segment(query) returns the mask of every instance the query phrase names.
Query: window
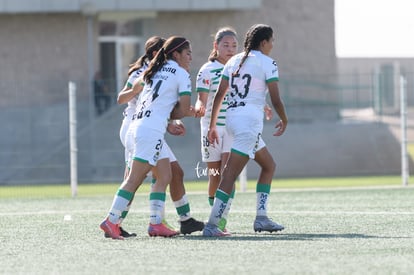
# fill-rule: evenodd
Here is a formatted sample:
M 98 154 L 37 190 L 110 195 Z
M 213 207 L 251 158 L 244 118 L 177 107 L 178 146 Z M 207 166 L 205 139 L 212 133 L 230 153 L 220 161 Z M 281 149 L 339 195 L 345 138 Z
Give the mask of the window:
M 135 62 L 137 58 L 143 54 L 144 45 L 145 41 L 142 37 L 143 31 L 143 24 L 142 19 L 134 19 L 132 20 L 105 20 L 99 22 L 99 35 L 100 69 L 103 78 L 112 92 L 114 99 L 116 98 L 118 92 L 124 85 L 127 78 L 127 72 L 131 63 Z

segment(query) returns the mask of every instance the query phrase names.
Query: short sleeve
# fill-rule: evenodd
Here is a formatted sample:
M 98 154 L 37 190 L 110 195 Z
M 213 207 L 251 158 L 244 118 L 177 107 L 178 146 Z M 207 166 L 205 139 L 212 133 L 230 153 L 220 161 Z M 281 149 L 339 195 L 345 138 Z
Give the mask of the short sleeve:
M 267 61 L 266 63 L 265 70 L 266 79 L 266 83 L 274 82 L 279 80 L 279 76 L 278 67 L 276 61 L 269 59 L 268 63 Z
M 228 80 L 229 78 L 230 73 L 229 72 L 229 61 L 224 67 L 222 71 L 222 75 L 221 77 Z
M 190 74 L 184 70 L 179 70 L 179 73 L 180 71 L 178 82 L 179 80 L 179 94 L 180 96 L 185 95 L 191 95 L 191 81 Z
M 127 88 L 132 88 L 133 85 L 136 79 L 140 76 L 143 71 L 143 70 L 141 67 L 140 69 L 135 71 L 129 76 L 127 81 L 126 84 Z
M 211 80 L 208 73 L 208 68 L 207 70 L 206 66 L 202 66 L 197 76 L 196 83 L 196 92 L 209 92 L 210 88 Z

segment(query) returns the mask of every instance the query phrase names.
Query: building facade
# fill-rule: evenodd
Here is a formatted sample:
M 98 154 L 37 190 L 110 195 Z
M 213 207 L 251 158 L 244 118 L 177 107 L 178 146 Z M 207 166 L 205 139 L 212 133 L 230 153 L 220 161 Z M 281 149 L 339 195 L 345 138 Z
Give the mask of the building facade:
M 123 169 L 122 147 L 119 141 L 118 134 L 123 108 L 115 105 L 115 96 L 125 82 L 128 65 L 143 53 L 143 46 L 147 38 L 154 35 L 166 37 L 173 35 L 183 35 L 191 41 L 193 53 L 191 72 L 194 81 L 198 69 L 207 59 L 212 47 L 213 36 L 219 27 L 233 26 L 239 34 L 239 50 L 241 51 L 245 33 L 250 26 L 257 23 L 264 23 L 272 26 L 275 32 L 275 47 L 271 54 L 278 63 L 282 96 L 288 108 L 291 123 L 312 121 L 318 119 L 333 121 L 338 118 L 337 61 L 335 53 L 335 40 L 334 0 L 221 0 L 213 1 L 191 0 L 155 0 L 151 1 L 123 0 L 0 0 L 0 121 L 9 134 L 1 136 L 2 152 L 0 162 L 0 183 L 67 182 L 69 177 L 68 136 L 68 82 L 72 81 L 77 84 L 78 161 L 80 181 L 118 181 Z M 199 121 L 186 119 L 188 137 L 183 141 L 191 150 L 176 152 L 186 171 L 193 171 L 199 158 Z M 92 83 L 98 72 L 109 90 L 110 109 L 101 116 L 96 115 L 97 104 Z M 293 169 L 281 169 L 281 176 L 304 175 L 306 171 L 299 172 Z M 183 142 L 174 139 L 170 142 L 178 148 Z M 185 177 L 195 179 L 195 173 L 188 172 Z M 298 166 L 294 162 L 286 165 Z

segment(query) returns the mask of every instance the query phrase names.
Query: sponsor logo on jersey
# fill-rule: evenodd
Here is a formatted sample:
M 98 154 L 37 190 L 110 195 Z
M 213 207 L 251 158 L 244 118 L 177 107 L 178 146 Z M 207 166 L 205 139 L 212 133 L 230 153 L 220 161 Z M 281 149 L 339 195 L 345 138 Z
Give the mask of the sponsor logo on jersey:
M 171 67 L 162 67 L 161 71 L 164 72 L 169 72 L 173 74 L 177 73 L 176 72 L 176 69 Z

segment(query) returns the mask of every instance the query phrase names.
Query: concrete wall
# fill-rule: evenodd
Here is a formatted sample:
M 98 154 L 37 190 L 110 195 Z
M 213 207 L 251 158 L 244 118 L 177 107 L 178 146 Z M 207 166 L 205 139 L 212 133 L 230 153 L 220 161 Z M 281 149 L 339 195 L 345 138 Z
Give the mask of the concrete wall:
M 250 26 L 256 23 L 267 23 L 275 29 L 276 44 L 271 56 L 278 61 L 282 81 L 286 78 L 324 74 L 329 73 L 335 75 L 336 67 L 334 40 L 333 0 L 324 0 L 312 1 L 312 5 L 303 0 L 273 1 L 263 1 L 261 9 L 207 12 L 159 12 L 156 18 L 147 22 L 144 32 L 149 36 L 156 34 L 167 36 L 178 34 L 188 37 L 193 44 L 193 56 L 192 71 L 194 75 L 206 60 L 212 47 L 212 35 L 222 26 L 231 25 L 238 31 L 241 51 L 245 33 Z M 55 91 L 59 87 L 51 87 L 52 83 L 65 82 L 70 79 L 80 83 L 88 83 L 87 28 L 87 18 L 79 13 L 37 13 L 35 14 L 0 14 L 0 36 L 8 39 L 2 39 L 0 50 L 0 82 L 3 87 L 2 93 L 8 93 L 11 89 L 7 85 L 10 81 L 18 85 L 17 76 L 22 74 L 24 81 L 30 81 L 32 85 L 24 85 L 25 89 L 41 89 L 47 98 L 41 100 L 54 101 L 58 96 Z M 98 66 L 97 21 L 95 21 L 95 68 Z M 301 89 L 293 89 L 292 94 L 301 93 Z M 336 81 L 332 79 L 324 77 L 324 81 Z M 6 97 L 1 103 L 7 104 Z M 16 89 L 24 88 L 16 85 Z M 88 93 L 82 89 L 83 93 Z
M 262 0 L 228 0 L 224 1 L 220 0 L 207 1 L 203 0 L 178 0 L 167 1 L 145 0 L 64 0 L 57 1 L 55 0 L 0 0 L 0 12 L 5 13 L 33 13 L 56 12 L 73 12 L 77 13 L 82 12 L 123 11 L 123 12 L 157 10 L 169 11 L 184 10 L 188 11 L 197 10 L 217 10 L 240 9 L 248 9 L 260 6 Z
M 47 14 L 37 15 L 33 14 L 21 15 L 4 15 L 0 16 L 0 35 L 1 39 L 0 54 L 0 91 L 1 97 L 0 106 L 9 106 L 13 104 L 21 105 L 46 104 L 60 102 L 67 97 L 66 83 L 70 80 L 87 84 L 87 70 L 88 66 L 87 47 L 87 37 L 86 18 L 78 14 Z M 88 90 L 81 86 L 81 96 L 87 96 Z M 36 97 L 30 96 L 36 93 Z M 18 100 L 14 96 L 19 96 Z
M 274 28 L 276 41 L 272 56 L 277 60 L 280 70 L 280 84 L 283 97 L 287 103 L 287 110 L 290 120 L 286 135 L 279 139 L 274 139 L 271 135 L 273 123 L 266 123 L 265 139 L 279 166 L 277 175 L 285 177 L 304 176 L 366 175 L 398 172 L 398 143 L 385 126 L 371 125 L 350 127 L 337 124 L 337 92 L 335 86 L 337 79 L 337 60 L 335 56 L 333 0 L 263 0 L 261 9 L 241 10 L 155 12 L 155 18 L 146 20 L 144 32 L 148 37 L 155 34 L 166 36 L 181 34 L 191 40 L 193 48 L 192 74 L 195 75 L 201 65 L 206 61 L 212 46 L 212 36 L 219 27 L 232 25 L 239 33 L 240 51 L 246 30 L 255 23 L 269 24 Z M 78 83 L 79 176 L 82 182 L 116 181 L 122 179 L 123 163 L 123 151 L 118 136 L 123 106 L 114 107 L 103 116 L 89 121 L 88 84 L 87 19 L 79 13 L 29 13 L 25 14 L 0 14 L 0 97 L 0 122 L 10 135 L 1 135 L 0 184 L 51 182 L 65 182 L 69 180 L 67 123 L 67 81 L 72 80 Z M 187 138 L 167 138 L 186 172 L 186 179 L 196 179 L 195 167 L 200 160 L 199 137 L 199 125 L 197 120 L 189 118 L 184 121 L 187 127 Z M 254 178 L 259 170 L 253 162 L 249 167 L 248 176 Z M 377 151 L 386 147 L 387 162 Z M 309 104 L 316 99 L 322 99 L 330 104 Z M 95 49 L 95 62 L 98 66 L 98 55 L 96 42 Z M 95 38 L 97 38 L 97 26 L 95 21 Z
M 271 54 L 279 63 L 281 77 L 290 74 L 311 74 L 329 73 L 336 74 L 336 63 L 334 33 L 334 0 L 317 0 L 310 3 L 305 0 L 263 0 L 261 9 L 255 9 L 248 11 L 202 12 L 176 12 L 172 13 L 166 12 L 160 12 L 155 22 L 154 32 L 164 36 L 179 34 L 185 35 L 192 42 L 194 59 L 192 67 L 196 70 L 206 61 L 212 47 L 213 36 L 219 27 L 230 25 L 234 27 L 239 34 L 240 50 L 243 50 L 244 35 L 250 26 L 257 23 L 269 24 L 275 30 L 275 46 Z

